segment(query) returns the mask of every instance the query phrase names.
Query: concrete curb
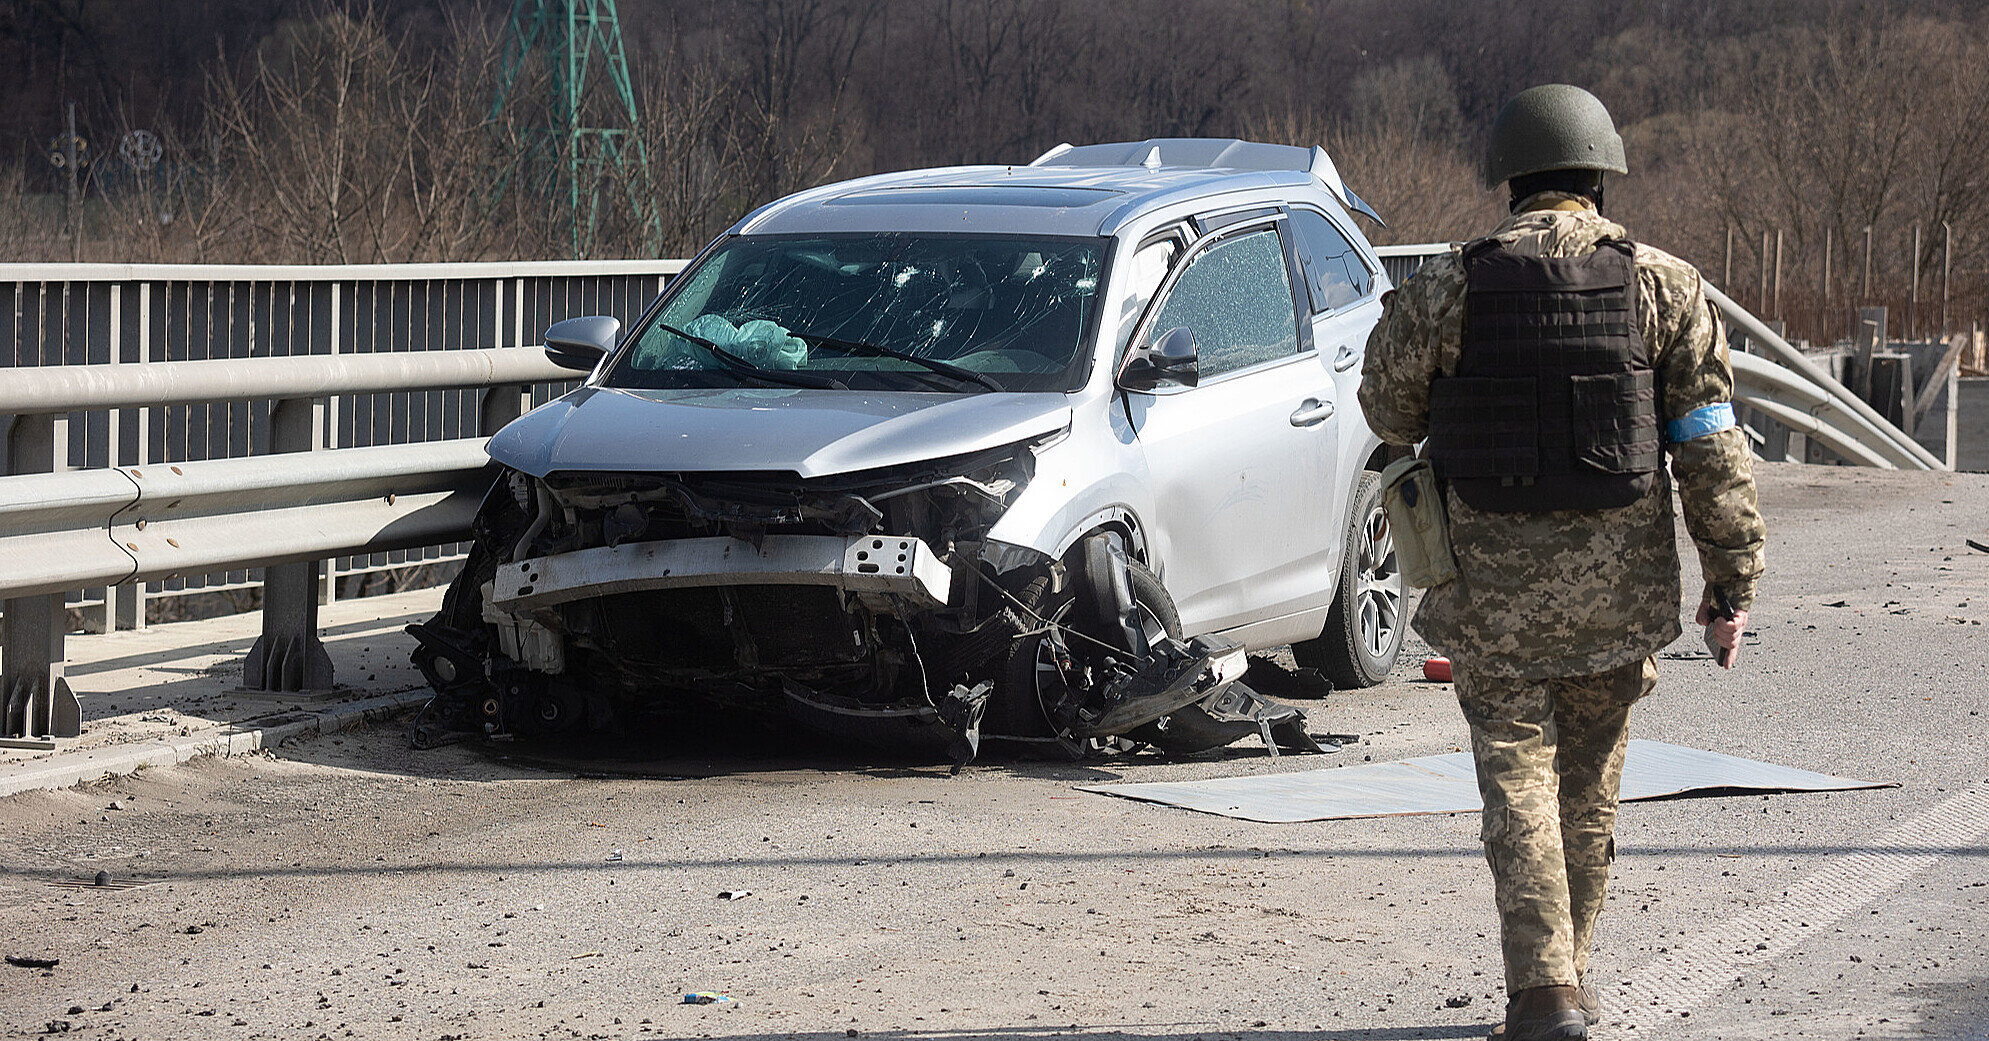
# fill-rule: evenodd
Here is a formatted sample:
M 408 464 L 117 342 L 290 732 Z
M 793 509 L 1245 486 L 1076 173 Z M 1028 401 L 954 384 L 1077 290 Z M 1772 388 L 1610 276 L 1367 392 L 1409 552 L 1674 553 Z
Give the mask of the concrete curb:
M 52 759 L 29 762 L 0 775 L 0 799 L 25 791 L 64 788 L 113 776 L 129 775 L 143 768 L 174 765 L 202 757 L 240 755 L 297 740 L 313 738 L 384 718 L 427 701 L 432 692 L 420 688 L 336 705 L 320 710 L 298 710 L 203 730 L 169 741 L 148 741 L 55 755 Z

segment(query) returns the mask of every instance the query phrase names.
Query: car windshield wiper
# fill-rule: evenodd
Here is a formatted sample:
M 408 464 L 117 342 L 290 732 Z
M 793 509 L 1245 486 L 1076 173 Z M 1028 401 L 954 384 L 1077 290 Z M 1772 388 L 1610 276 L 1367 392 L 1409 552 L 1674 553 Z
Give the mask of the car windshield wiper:
M 769 369 L 731 352 L 712 341 L 658 320 L 654 326 L 705 349 L 729 371 L 779 384 L 819 389 L 848 390 L 847 385 L 832 378 L 788 370 Z
M 840 349 L 846 352 L 886 357 L 905 361 L 961 382 L 971 382 L 996 392 L 1004 392 L 1005 388 L 988 374 L 969 369 L 947 362 L 915 355 L 910 353 L 865 342 L 840 339 L 807 332 L 794 332 L 790 334 L 808 341 Z

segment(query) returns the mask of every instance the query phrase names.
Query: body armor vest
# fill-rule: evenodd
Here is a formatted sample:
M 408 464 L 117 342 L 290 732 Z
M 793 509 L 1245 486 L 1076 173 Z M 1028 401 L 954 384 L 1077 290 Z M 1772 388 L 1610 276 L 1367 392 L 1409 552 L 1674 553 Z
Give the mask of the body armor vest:
M 1492 512 L 1611 509 L 1627 506 L 1652 490 L 1663 462 L 1655 373 L 1637 321 L 1638 287 L 1631 242 L 1603 239 L 1589 255 L 1559 258 L 1521 256 L 1494 239 L 1481 239 L 1463 249 L 1467 296 L 1458 373 L 1433 380 L 1427 455 L 1465 503 Z

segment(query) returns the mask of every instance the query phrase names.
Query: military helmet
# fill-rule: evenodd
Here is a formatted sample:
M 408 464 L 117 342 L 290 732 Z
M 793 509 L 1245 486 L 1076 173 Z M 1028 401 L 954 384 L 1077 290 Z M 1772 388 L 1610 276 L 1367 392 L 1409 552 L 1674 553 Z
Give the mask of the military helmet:
M 1495 117 L 1483 169 L 1484 185 L 1490 189 L 1516 176 L 1561 169 L 1590 169 L 1624 174 L 1628 172 L 1622 141 L 1604 104 L 1585 89 L 1565 84 L 1549 84 L 1529 88 L 1510 99 Z

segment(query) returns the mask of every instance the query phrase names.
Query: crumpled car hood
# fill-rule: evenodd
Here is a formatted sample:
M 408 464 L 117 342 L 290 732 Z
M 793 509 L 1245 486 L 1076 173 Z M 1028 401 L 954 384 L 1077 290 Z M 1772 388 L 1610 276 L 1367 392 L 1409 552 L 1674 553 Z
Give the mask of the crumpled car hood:
M 977 451 L 1059 431 L 1069 424 L 1070 409 L 1061 393 L 866 393 L 834 390 L 755 388 L 642 391 L 583 388 L 536 409 L 502 429 L 489 443 L 489 454 L 500 463 L 538 477 L 557 471 L 788 471 L 806 478 L 866 470 Z

